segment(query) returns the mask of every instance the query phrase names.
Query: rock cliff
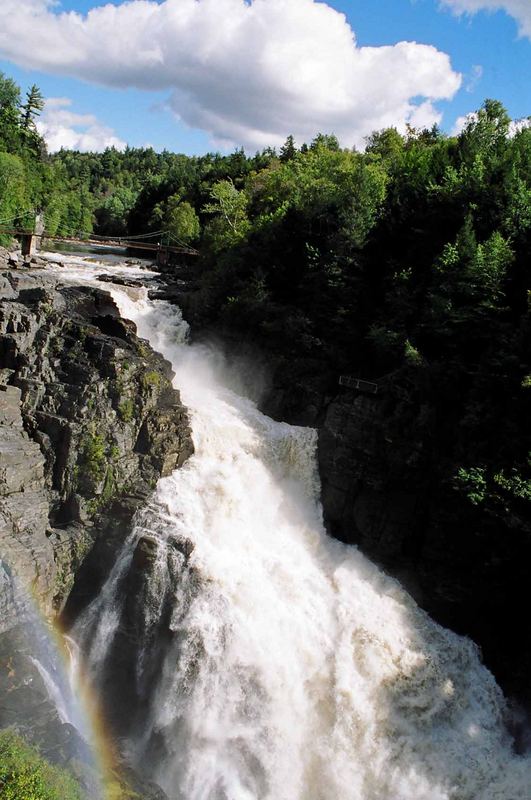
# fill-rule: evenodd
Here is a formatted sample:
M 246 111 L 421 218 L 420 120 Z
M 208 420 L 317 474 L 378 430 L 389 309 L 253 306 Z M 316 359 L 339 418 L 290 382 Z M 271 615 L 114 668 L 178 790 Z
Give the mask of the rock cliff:
M 109 294 L 94 288 L 63 286 L 48 276 L 13 271 L 0 275 L 0 396 L 2 445 L 2 523 L 0 543 L 4 554 L 14 553 L 10 568 L 20 571 L 21 579 L 35 590 L 45 613 L 62 610 L 78 568 L 105 526 L 109 527 L 102 510 L 113 509 L 112 517 L 126 525 L 139 497 L 145 497 L 161 475 L 167 475 L 193 452 L 186 414 L 177 391 L 171 387 L 171 367 L 143 341 L 137 339 L 133 323 L 121 320 Z M 14 546 L 24 549 L 25 557 L 15 558 Z M 8 615 L 0 623 L 6 629 L 12 622 Z
M 485 661 L 508 696 L 531 709 L 528 675 L 531 668 L 531 636 L 528 624 L 522 624 L 522 609 L 527 608 L 527 573 L 531 552 L 531 525 L 524 515 L 487 512 L 463 500 L 451 483 L 440 478 L 447 469 L 430 434 L 426 411 L 410 397 L 397 398 L 387 386 L 377 397 L 338 388 L 337 395 L 328 399 L 319 423 L 319 463 L 325 520 L 331 534 L 358 547 L 397 579 L 436 620 L 459 633 L 468 635 L 481 647 Z
M 78 744 L 54 748 L 53 742 L 64 742 L 65 730 L 47 699 L 34 665 L 27 661 L 32 649 L 16 642 L 27 642 L 27 626 L 35 601 L 44 616 L 71 616 L 94 597 L 121 542 L 129 532 L 133 514 L 145 502 L 159 477 L 169 474 L 194 452 L 186 411 L 171 384 L 171 366 L 138 337 L 133 324 L 121 319 L 108 291 L 62 284 L 59 279 L 36 269 L 20 269 L 4 260 L 6 268 L 0 272 L 0 665 L 7 684 L 1 683 L 2 692 L 16 699 L 16 709 L 8 702 L 0 712 L 0 728 L 11 724 L 53 760 L 68 764 L 80 755 Z

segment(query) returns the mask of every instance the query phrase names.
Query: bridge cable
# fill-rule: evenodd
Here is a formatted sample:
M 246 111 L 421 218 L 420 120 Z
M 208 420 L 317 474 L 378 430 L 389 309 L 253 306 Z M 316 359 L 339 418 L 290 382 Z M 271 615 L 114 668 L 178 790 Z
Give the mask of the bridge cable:
M 34 211 L 29 211 L 25 213 L 20 213 L 9 219 L 6 219 L 0 220 L 0 224 L 5 224 L 10 222 L 14 222 L 16 220 L 20 218 L 24 219 L 26 217 L 35 215 L 35 211 L 33 210 Z

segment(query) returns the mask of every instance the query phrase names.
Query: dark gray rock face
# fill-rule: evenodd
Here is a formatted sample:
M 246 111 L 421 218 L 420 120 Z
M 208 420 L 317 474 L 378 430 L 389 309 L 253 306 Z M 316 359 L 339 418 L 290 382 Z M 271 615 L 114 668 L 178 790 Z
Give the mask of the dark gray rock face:
M 46 612 L 62 609 L 81 563 L 103 530 L 108 532 L 109 518 L 101 513 L 112 505 L 121 530 L 113 533 L 119 537 L 139 502 L 152 488 L 159 477 L 169 474 L 193 452 L 185 409 L 171 383 L 171 367 L 144 342 L 137 339 L 133 323 L 121 320 L 109 295 L 97 289 L 57 285 L 53 279 L 40 274 L 7 272 L 0 275 L 0 383 L 0 420 L 2 443 L 0 462 L 0 540 L 3 562 L 16 571 L 25 585 L 34 589 Z M 0 623 L 6 629 L 13 621 L 6 614 Z
M 390 437 L 385 428 L 384 398 L 347 391 L 332 400 L 327 407 L 319 431 L 319 463 L 322 482 L 322 499 L 328 526 L 335 535 L 358 544 L 380 561 L 392 560 L 408 553 L 417 529 L 423 522 L 420 510 L 421 504 L 416 487 L 408 490 L 408 479 L 403 464 L 416 462 L 415 441 L 402 442 Z
M 373 397 L 340 389 L 326 406 L 319 428 L 319 463 L 325 521 L 330 532 L 339 539 L 359 546 L 362 551 L 400 581 L 423 608 L 440 623 L 470 637 L 481 647 L 486 665 L 491 669 L 505 692 L 531 709 L 531 694 L 528 677 L 531 666 L 531 629 L 522 620 L 522 611 L 528 607 L 528 567 L 531 556 L 531 522 L 523 518 L 479 515 L 473 506 L 464 504 L 452 487 L 438 480 L 437 452 L 421 445 L 427 440 L 414 428 L 423 424 L 418 415 L 407 430 L 396 429 L 392 419 L 407 417 L 394 413 L 398 400 L 385 391 Z
M 12 255 L 0 250 L 0 666 L 5 667 L 0 692 L 11 700 L 0 707 L 0 728 L 13 725 L 49 759 L 67 766 L 83 757 L 81 740 L 72 727 L 62 723 L 32 660 L 31 619 L 35 602 L 48 619 L 61 613 L 67 621 L 95 596 L 108 573 L 116 552 L 130 531 L 133 514 L 145 504 L 159 477 L 168 475 L 194 452 L 186 411 L 171 384 L 171 366 L 144 341 L 137 338 L 134 324 L 121 319 L 110 295 L 104 290 L 61 284 L 58 278 L 24 265 L 9 265 Z M 132 772 L 127 780 L 147 797 L 163 797 L 156 788 L 143 786 Z M 2 271 L 2 261 L 10 266 Z
M 41 269 L 50 264 L 50 262 L 42 258 L 36 254 L 32 255 L 22 256 L 18 249 L 18 245 L 16 241 L 11 249 L 0 247 L 0 270 L 8 269 L 13 270 Z
M 12 584 L 13 569 L 23 584 L 31 588 L 41 599 L 43 610 L 46 614 L 52 612 L 52 598 L 56 572 L 53 547 L 47 536 L 49 506 L 44 474 L 45 461 L 38 444 L 30 439 L 23 427 L 21 412 L 21 389 L 13 386 L 0 386 L 0 618 L 0 633 L 9 629 L 19 618 L 19 611 Z

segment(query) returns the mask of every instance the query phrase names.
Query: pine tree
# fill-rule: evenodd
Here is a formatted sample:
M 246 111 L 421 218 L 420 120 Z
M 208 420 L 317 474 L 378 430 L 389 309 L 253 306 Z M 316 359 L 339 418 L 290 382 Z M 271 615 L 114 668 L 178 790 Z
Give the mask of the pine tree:
M 22 125 L 25 131 L 34 126 L 34 117 L 39 116 L 45 105 L 45 101 L 39 88 L 34 83 L 26 94 L 26 102 L 22 107 Z
M 285 162 L 292 160 L 294 158 L 297 151 L 294 140 L 294 136 L 289 135 L 286 140 L 280 151 L 280 161 Z

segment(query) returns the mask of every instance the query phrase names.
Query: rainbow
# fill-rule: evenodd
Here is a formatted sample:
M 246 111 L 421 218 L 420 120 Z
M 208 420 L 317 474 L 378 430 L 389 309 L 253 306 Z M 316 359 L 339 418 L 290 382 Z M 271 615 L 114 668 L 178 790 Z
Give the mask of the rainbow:
M 42 680 L 50 701 L 54 704 L 61 722 L 72 725 L 87 746 L 89 755 L 87 772 L 91 800 L 109 800 L 117 797 L 117 789 L 126 783 L 120 775 L 120 760 L 100 707 L 99 699 L 84 668 L 82 655 L 76 643 L 63 628 L 58 618 L 52 618 L 44 612 L 33 588 L 25 591 L 10 570 L 14 598 L 23 615 L 22 632 L 31 654 L 29 658 Z M 87 764 L 87 750 L 83 760 Z

